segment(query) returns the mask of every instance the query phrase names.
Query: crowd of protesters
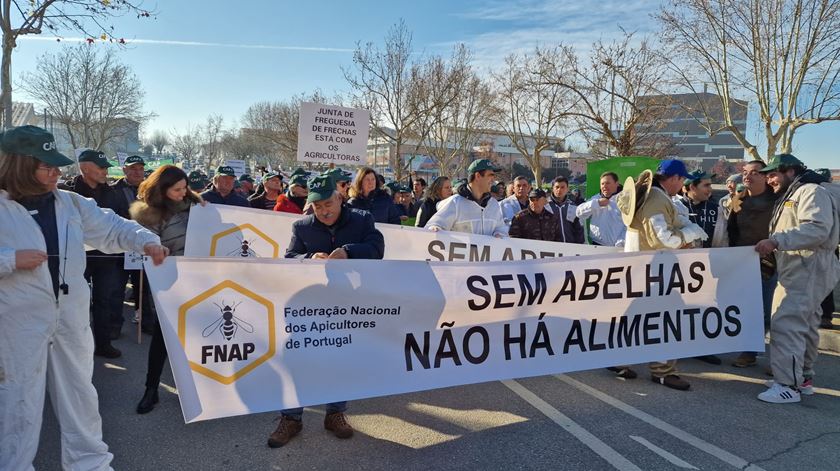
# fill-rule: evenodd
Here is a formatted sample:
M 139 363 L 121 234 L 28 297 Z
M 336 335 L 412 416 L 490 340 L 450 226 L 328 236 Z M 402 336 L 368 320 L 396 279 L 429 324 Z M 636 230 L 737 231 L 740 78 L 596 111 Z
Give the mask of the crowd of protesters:
M 62 465 L 68 469 L 108 469 L 111 457 L 102 439 L 96 392 L 92 384 L 93 357 L 118 358 L 122 353 L 111 344 L 121 336 L 127 282 L 131 279 L 135 309 L 143 297 L 143 331 L 151 333 L 145 389 L 135 411 L 141 415 L 154 410 L 167 353 L 147 288 L 143 296 L 139 272 L 124 271 L 122 257 L 110 255 L 124 251 L 146 253 L 158 264 L 167 256 L 183 255 L 189 214 L 194 205 L 221 204 L 302 215 L 293 225 L 293 235 L 285 257 L 323 259 L 382 259 L 385 243 L 376 223 L 411 225 L 431 231 L 455 231 L 481 235 L 617 247 L 632 251 L 740 246 L 753 246 L 760 256 L 765 331 L 770 333 L 768 374 L 773 378 L 758 399 L 773 403 L 799 402 L 802 395 L 812 394 L 820 326 L 831 328 L 832 292 L 840 278 L 837 247 L 840 242 L 840 191 L 827 174 L 810 170 L 796 157 L 786 154 L 747 163 L 740 174 L 726 179 L 727 194 L 718 201 L 712 196 L 712 175 L 699 171 L 689 173 L 682 161 L 671 159 L 622 183 L 614 172 L 600 175 L 599 192 L 584 202 L 562 175 L 544 188 L 519 175 L 507 186 L 496 180 L 500 168 L 486 158 L 471 162 L 464 181 L 441 175 L 428 184 L 423 178 L 387 183 L 373 168 L 361 167 L 355 174 L 333 167 L 317 176 L 300 168 L 288 174 L 268 170 L 257 179 L 236 173 L 229 165 L 216 168 L 212 180 L 199 171 L 187 172 L 168 164 L 148 173 L 142 156 L 127 157 L 122 168 L 125 176 L 109 186 L 106 171 L 111 165 L 101 152 L 89 150 L 78 155 L 80 176 L 59 184 L 60 167 L 75 163 L 55 150 L 54 137 L 40 127 L 24 126 L 6 131 L 0 138 L 0 285 L 4 305 L 0 309 L 0 415 L 0 469 L 27 469 L 35 456 L 48 377 L 50 394 L 62 431 Z M 280 423 L 267 441 L 270 447 L 281 447 L 302 431 L 301 409 L 282 410 Z M 676 358 L 649 364 L 650 380 L 676 390 L 689 390 L 691 385 L 678 375 Z M 326 405 L 325 427 L 341 439 L 354 434 L 345 414 L 346 401 Z M 745 369 L 757 366 L 757 352 L 741 352 L 731 365 Z M 627 380 L 639 376 L 629 365 L 618 365 L 609 369 Z M 698 359 L 720 365 L 720 358 L 708 355 Z

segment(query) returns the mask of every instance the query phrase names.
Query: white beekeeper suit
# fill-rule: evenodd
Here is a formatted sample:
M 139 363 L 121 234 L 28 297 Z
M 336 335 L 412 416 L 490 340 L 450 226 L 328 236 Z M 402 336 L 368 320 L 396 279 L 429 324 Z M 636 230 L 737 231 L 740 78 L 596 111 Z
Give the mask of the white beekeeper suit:
M 107 253 L 142 252 L 146 244 L 160 244 L 159 238 L 133 221 L 125 220 L 109 210 L 100 209 L 93 200 L 62 190 L 55 190 L 56 225 L 58 234 L 60 279 L 70 287 L 66 295 L 59 291 L 57 300 L 47 262 L 32 270 L 16 270 L 15 251 L 31 249 L 46 251 L 46 243 L 38 224 L 24 207 L 9 198 L 5 191 L 0 191 L 0 333 L 0 471 L 30 470 L 38 447 L 45 395 L 48 383 L 53 408 L 60 424 L 62 465 L 67 470 L 109 470 L 112 456 L 102 438 L 97 393 L 92 383 L 94 345 L 89 320 L 90 292 L 83 276 L 85 268 L 85 244 Z

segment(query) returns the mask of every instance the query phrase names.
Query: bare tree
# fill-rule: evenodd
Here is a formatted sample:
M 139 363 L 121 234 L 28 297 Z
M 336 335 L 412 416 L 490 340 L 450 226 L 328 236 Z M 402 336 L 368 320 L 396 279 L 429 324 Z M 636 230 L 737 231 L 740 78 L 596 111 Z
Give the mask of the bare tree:
M 487 123 L 487 110 L 492 104 L 492 95 L 489 85 L 482 82 L 470 65 L 471 60 L 469 52 L 465 46 L 459 44 L 453 51 L 452 57 L 446 63 L 440 58 L 432 58 L 424 64 L 422 76 L 419 82 L 421 109 L 428 110 L 417 119 L 418 147 L 436 163 L 441 175 L 458 175 L 469 164 L 468 157 L 478 143 L 480 134 Z
M 495 99 L 492 116 L 496 124 L 504 133 L 529 165 L 539 185 L 542 180 L 542 153 L 558 146 L 564 138 L 560 136 L 565 118 L 571 111 L 574 105 L 565 88 L 553 83 L 537 79 L 555 73 L 544 69 L 548 67 L 563 69 L 563 56 L 555 49 L 537 49 L 533 54 L 511 55 L 506 58 L 503 69 L 498 73 L 493 74 Z
M 162 154 L 164 148 L 170 144 L 169 137 L 167 133 L 161 130 L 157 130 L 153 132 L 148 141 L 148 144 L 152 145 L 156 154 Z
M 546 84 L 559 86 L 567 90 L 575 105 L 567 115 L 574 118 L 588 145 L 595 153 L 606 157 L 641 155 L 663 157 L 674 147 L 671 138 L 659 134 L 666 123 L 663 118 L 671 111 L 671 101 L 661 92 L 667 82 L 668 69 L 665 58 L 651 46 L 648 39 L 642 39 L 638 44 L 634 44 L 634 34 L 625 32 L 623 38 L 611 42 L 597 41 L 592 45 L 589 60 L 585 62 L 580 60 L 574 48 L 562 45 L 553 50 L 540 51 L 540 59 L 545 62 L 538 70 L 549 75 L 536 78 Z M 562 57 L 563 68 L 553 67 L 558 55 Z
M 687 109 L 711 136 L 730 131 L 753 159 L 761 159 L 757 146 L 740 130 L 738 121 L 746 118 L 746 104 L 735 97 L 751 100 L 758 109 L 758 118 L 767 146 L 767 155 L 792 151 L 795 133 L 802 126 L 840 119 L 840 0 L 743 0 L 673 0 L 657 14 L 665 41 L 673 48 L 671 53 L 673 69 L 679 78 L 679 84 L 699 98 L 693 109 Z M 716 95 L 703 93 L 710 86 Z
M 203 154 L 211 167 L 215 167 L 221 164 L 222 152 L 222 146 L 221 141 L 224 131 L 224 118 L 218 114 L 208 116 L 205 125 L 201 128 L 202 146 Z
M 151 12 L 142 8 L 142 1 L 120 0 L 5 0 L 0 3 L 0 30 L 2 30 L 2 62 L 0 62 L 0 89 L 0 106 L 3 110 L 3 122 L 5 129 L 12 125 L 12 96 L 11 69 L 12 53 L 20 36 L 31 34 L 41 34 L 45 29 L 54 32 L 60 30 L 77 32 L 87 37 L 89 42 L 100 40 L 124 44 L 125 40 L 114 38 L 114 27 L 106 24 L 110 19 L 128 14 L 136 14 L 138 18 L 147 18 L 152 16 Z
M 39 58 L 35 72 L 23 74 L 20 87 L 44 106 L 46 110 L 67 133 L 74 148 L 85 147 L 101 150 L 110 142 L 127 134 L 131 129 L 130 121 L 142 124 L 154 115 L 142 112 L 144 93 L 139 81 L 129 67 L 121 63 L 112 50 L 99 50 L 87 44 L 64 48 L 56 53 L 46 53 Z
M 279 161 L 288 166 L 293 166 L 297 158 L 298 127 L 299 123 L 300 107 L 301 102 L 311 102 L 341 105 L 340 97 L 327 98 L 322 92 L 316 90 L 313 94 L 297 94 L 287 101 L 278 101 L 272 102 L 266 101 L 255 103 L 248 108 L 242 120 L 244 126 L 249 134 L 258 138 L 257 144 L 262 148 L 264 153 L 275 155 Z
M 404 163 L 401 155 L 402 147 L 410 136 L 416 140 L 423 137 L 410 134 L 417 129 L 416 124 L 425 111 L 419 107 L 417 79 L 421 72 L 414 55 L 412 44 L 412 34 L 408 29 L 404 21 L 401 20 L 388 31 L 383 48 L 379 48 L 372 43 L 358 44 L 353 57 L 354 68 L 343 70 L 345 78 L 352 89 L 354 105 L 370 110 L 372 134 L 381 136 L 396 149 L 389 159 L 391 168 L 395 171 L 395 180 L 402 180 L 402 175 L 410 164 Z
M 202 148 L 201 129 L 187 125 L 186 129 L 182 132 L 174 130 L 170 133 L 171 139 L 169 145 L 172 150 L 185 162 L 192 168 L 201 167 L 206 167 L 207 162 L 199 158 Z

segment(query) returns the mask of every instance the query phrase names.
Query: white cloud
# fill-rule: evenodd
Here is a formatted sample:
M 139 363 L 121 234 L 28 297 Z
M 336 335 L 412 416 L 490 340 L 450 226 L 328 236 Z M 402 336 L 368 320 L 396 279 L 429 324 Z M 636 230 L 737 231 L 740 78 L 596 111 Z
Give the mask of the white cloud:
M 251 44 L 242 44 L 207 42 L 193 41 L 167 40 L 142 39 L 126 39 L 125 44 L 129 46 L 134 45 L 167 45 L 197 47 L 216 47 L 250 49 L 259 49 L 312 52 L 338 52 L 342 53 L 353 52 L 353 49 L 324 47 L 296 46 L 269 45 Z M 49 41 L 56 42 L 59 38 L 61 42 L 86 42 L 88 38 L 78 37 L 64 37 L 60 38 L 52 37 L 26 35 L 18 38 L 19 41 L 23 40 L 34 41 Z

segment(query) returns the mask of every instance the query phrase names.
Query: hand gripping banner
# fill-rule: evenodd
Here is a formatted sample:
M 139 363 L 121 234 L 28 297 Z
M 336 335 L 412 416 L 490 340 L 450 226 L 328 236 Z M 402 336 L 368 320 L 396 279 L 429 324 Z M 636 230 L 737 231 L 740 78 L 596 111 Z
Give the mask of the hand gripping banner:
M 485 263 L 358 260 L 303 260 L 169 257 L 161 267 L 145 263 L 186 422 L 505 379 L 526 377 L 737 351 L 762 351 L 765 346 L 758 257 L 751 247 L 689 250 Z

